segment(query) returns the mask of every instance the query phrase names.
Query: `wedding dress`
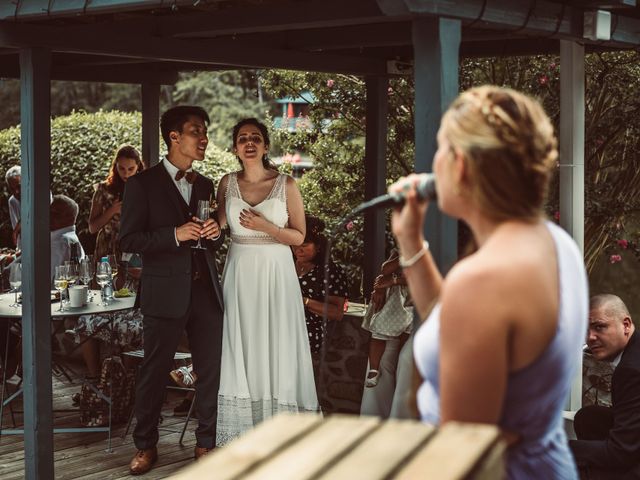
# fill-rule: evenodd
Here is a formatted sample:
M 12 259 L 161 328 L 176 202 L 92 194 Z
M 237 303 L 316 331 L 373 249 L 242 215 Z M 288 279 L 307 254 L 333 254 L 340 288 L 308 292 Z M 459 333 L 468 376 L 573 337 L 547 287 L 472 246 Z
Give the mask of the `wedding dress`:
M 231 232 L 231 243 L 223 274 L 224 318 L 220 387 L 218 401 L 217 446 L 225 444 L 262 421 L 282 411 L 295 412 L 319 411 L 301 293 L 290 247 L 263 233 L 244 228 L 239 222 L 240 210 L 251 208 L 259 212 L 268 220 L 283 228 L 288 220 L 286 197 L 286 175 L 280 174 L 268 196 L 254 207 L 244 201 L 238 186 L 236 172 L 229 176 L 226 194 L 226 216 Z

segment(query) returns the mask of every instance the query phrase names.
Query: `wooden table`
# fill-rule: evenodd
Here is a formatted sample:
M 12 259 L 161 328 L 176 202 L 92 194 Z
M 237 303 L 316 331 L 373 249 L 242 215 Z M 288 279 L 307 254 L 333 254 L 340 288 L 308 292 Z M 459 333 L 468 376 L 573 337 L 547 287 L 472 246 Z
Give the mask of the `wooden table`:
M 450 423 L 440 429 L 412 420 L 382 420 L 376 417 L 366 417 L 335 415 L 325 418 L 310 414 L 282 414 L 265 422 L 235 441 L 184 469 L 171 478 L 178 479 L 255 480 L 259 479 L 298 480 L 310 479 L 335 480 L 365 479 L 370 480 L 395 479 L 399 480 L 430 479 L 446 480 L 461 479 L 504 479 L 504 444 L 496 427 L 487 425 Z

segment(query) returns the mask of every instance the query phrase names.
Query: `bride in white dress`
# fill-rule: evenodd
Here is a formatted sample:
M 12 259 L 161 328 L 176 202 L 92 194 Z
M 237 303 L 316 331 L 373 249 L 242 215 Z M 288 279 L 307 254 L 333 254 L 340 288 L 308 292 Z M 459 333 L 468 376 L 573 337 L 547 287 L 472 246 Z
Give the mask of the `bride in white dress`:
M 244 119 L 233 129 L 233 150 L 242 164 L 242 170 L 223 176 L 218 187 L 218 218 L 221 228 L 228 223 L 231 233 L 231 243 L 223 273 L 224 319 L 220 385 L 218 401 L 217 446 L 225 444 L 262 421 L 280 412 L 319 411 L 301 293 L 290 246 L 302 244 L 305 236 L 305 219 L 302 199 L 294 179 L 273 169 L 266 156 L 269 145 L 268 131 L 264 125 L 254 119 Z

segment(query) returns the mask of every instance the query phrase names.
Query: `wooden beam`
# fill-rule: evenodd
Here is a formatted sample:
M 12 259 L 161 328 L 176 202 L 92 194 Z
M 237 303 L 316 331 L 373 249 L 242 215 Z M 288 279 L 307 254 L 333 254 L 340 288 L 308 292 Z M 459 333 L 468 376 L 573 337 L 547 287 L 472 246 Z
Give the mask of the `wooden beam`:
M 388 79 L 384 77 L 373 77 L 369 76 L 365 78 L 366 88 L 366 132 L 365 155 L 365 201 L 385 193 L 386 189 L 386 160 L 388 125 L 387 119 L 388 113 Z M 385 258 L 385 213 L 383 209 L 366 212 L 364 223 L 364 244 L 363 289 L 365 298 L 370 298 L 374 281 Z
M 159 142 L 160 138 L 159 131 L 160 115 L 159 111 L 160 91 L 160 84 L 156 83 L 142 83 L 142 156 L 146 166 L 153 166 L 159 162 Z
M 550 34 L 559 38 L 579 41 L 584 43 L 586 40 L 582 38 L 582 23 L 583 9 L 547 0 L 538 0 L 534 2 L 527 0 L 493 0 L 489 2 L 482 0 L 376 0 L 382 10 L 389 15 L 404 15 L 408 12 L 413 14 L 445 17 L 458 19 L 473 24 L 475 28 L 484 28 L 503 29 L 505 33 L 514 32 L 536 36 L 543 34 Z M 640 45 L 640 19 L 612 13 L 612 25 L 617 25 L 616 32 L 609 41 L 597 41 L 601 45 L 625 47 Z M 404 8 L 399 4 L 404 2 Z
M 580 251 L 584 254 L 584 186 L 585 166 L 584 153 L 585 131 L 585 81 L 584 46 L 574 42 L 560 41 L 560 164 L 560 224 L 572 236 Z M 582 405 L 582 368 L 578 368 L 572 384 L 568 402 L 568 410 L 577 411 Z M 582 362 L 582 355 L 578 361 Z
M 111 37 L 107 39 L 94 35 L 77 36 L 69 34 L 68 29 L 53 27 L 0 22 L 0 47 L 5 46 L 17 48 L 42 45 L 56 52 L 93 54 L 165 61 L 211 64 L 223 64 L 251 68 L 285 68 L 297 70 L 361 74 L 386 75 L 386 63 L 381 60 L 362 57 L 350 57 L 262 47 L 257 45 L 251 46 L 237 45 L 231 40 L 222 48 L 219 42 L 213 43 L 210 49 L 206 42 L 192 40 L 162 39 L 134 34 L 117 38 Z
M 437 149 L 436 135 L 439 128 L 442 115 L 458 93 L 458 76 L 459 48 L 461 36 L 461 21 L 432 17 L 422 17 L 414 19 L 412 28 L 414 49 L 415 106 L 415 172 L 431 172 L 433 157 Z M 432 206 L 428 210 L 425 225 L 425 235 L 430 244 L 431 252 L 440 270 L 444 275 L 457 260 L 457 222 Z
M 22 319 L 24 411 L 25 477 L 29 480 L 54 478 L 52 410 L 50 296 L 52 281 L 50 266 L 51 261 L 49 217 L 50 203 L 50 51 L 38 48 L 31 48 L 20 51 L 21 83 L 21 143 L 22 187 L 21 215 L 22 235 Z
M 392 21 L 381 12 L 375 1 L 369 0 L 350 0 L 346 3 L 342 0 L 313 0 L 315 1 L 268 3 L 261 5 L 241 6 L 222 9 L 213 13 L 196 12 L 170 15 L 139 17 L 127 20 L 104 23 L 100 25 L 78 26 L 73 29 L 78 33 L 109 34 L 116 32 L 129 34 L 133 31 L 161 37 L 177 36 L 194 37 L 229 35 L 237 35 L 245 33 L 270 32 L 286 30 L 304 30 L 314 28 L 345 26 L 378 22 Z

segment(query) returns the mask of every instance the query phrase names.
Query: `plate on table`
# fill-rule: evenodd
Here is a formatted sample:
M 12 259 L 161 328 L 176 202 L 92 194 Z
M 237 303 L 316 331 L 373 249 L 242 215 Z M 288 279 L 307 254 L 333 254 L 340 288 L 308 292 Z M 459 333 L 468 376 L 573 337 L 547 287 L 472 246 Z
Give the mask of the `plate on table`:
M 131 297 L 135 294 L 129 290 L 125 288 L 113 292 L 113 296 L 116 298 L 124 298 Z

